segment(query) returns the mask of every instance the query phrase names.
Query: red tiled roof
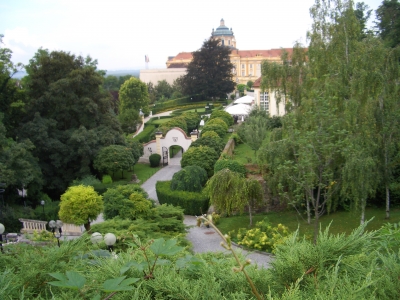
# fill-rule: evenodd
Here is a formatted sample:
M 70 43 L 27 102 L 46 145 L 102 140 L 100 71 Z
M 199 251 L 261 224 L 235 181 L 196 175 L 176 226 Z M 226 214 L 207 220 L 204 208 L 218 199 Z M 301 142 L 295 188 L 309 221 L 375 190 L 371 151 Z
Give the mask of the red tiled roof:
M 264 57 L 280 57 L 284 49 L 286 51 L 290 54 L 288 55 L 292 54 L 293 50 L 292 48 L 284 48 L 280 49 L 260 50 L 232 50 L 233 54 L 237 54 L 241 57 L 255 57 L 259 56 Z
M 254 81 L 256 82 L 254 82 L 252 87 L 255 88 L 253 87 L 259 88 L 261 85 L 261 77 L 260 77 L 256 80 Z
M 178 62 L 176 63 L 172 62 L 168 67 L 169 68 L 186 68 L 188 64 L 186 63 L 182 63 Z
M 170 60 L 177 60 L 184 59 L 182 60 L 188 59 L 192 59 L 193 57 L 192 53 L 190 52 L 180 52 L 182 53 L 178 53 L 178 55 L 177 55 L 173 58 Z

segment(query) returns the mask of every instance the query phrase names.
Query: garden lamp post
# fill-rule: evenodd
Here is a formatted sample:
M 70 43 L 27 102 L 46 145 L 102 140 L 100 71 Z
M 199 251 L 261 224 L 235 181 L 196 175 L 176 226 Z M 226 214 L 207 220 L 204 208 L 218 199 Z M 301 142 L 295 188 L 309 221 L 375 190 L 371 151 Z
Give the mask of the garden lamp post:
M 40 204 L 42 206 L 43 212 L 43 216 L 44 214 L 44 208 L 45 202 L 46 201 L 42 200 L 41 199 Z
M 90 239 L 93 244 L 97 244 L 101 242 L 103 239 L 103 238 L 102 234 L 98 232 L 95 232 L 92 234 Z
M 59 220 L 56 221 L 52 220 L 50 221 L 49 222 L 49 226 L 52 230 L 53 234 L 57 239 L 58 247 L 60 247 L 60 243 L 59 241 L 62 235 L 62 230 L 63 222 Z
M 2 238 L 4 231 L 5 233 L 5 227 L 1 222 L 0 224 L 0 244 L 1 252 L 3 252 L 3 244 L 2 246 L 3 238 Z
M 104 237 L 104 241 L 107 246 L 109 251 L 112 252 L 113 248 L 114 243 L 115 245 L 116 240 L 116 236 L 112 233 L 106 233 Z

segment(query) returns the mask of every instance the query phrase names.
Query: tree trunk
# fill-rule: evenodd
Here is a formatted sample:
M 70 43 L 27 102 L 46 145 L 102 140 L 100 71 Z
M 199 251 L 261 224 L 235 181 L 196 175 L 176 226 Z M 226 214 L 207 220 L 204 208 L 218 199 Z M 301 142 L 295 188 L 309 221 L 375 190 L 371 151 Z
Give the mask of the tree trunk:
M 251 228 L 252 224 L 252 216 L 251 205 L 250 204 L 248 205 L 249 213 L 250 223 L 249 225 Z
M 366 203 L 365 199 L 361 199 L 361 216 L 360 223 L 362 226 L 365 222 L 365 209 Z
M 311 222 L 311 213 L 310 206 L 310 202 L 307 196 L 306 197 L 307 213 L 307 222 L 310 226 Z
M 316 246 L 317 243 L 317 239 L 319 231 L 319 212 L 318 205 L 319 207 L 319 202 L 318 199 L 315 208 L 315 212 L 314 235 L 313 241 Z
M 84 224 L 85 229 L 88 233 L 89 232 L 91 227 L 90 228 L 90 223 L 88 220 L 88 222 Z
M 386 191 L 386 219 L 389 219 L 390 217 L 390 191 L 388 186 L 386 183 L 386 189 L 385 187 Z

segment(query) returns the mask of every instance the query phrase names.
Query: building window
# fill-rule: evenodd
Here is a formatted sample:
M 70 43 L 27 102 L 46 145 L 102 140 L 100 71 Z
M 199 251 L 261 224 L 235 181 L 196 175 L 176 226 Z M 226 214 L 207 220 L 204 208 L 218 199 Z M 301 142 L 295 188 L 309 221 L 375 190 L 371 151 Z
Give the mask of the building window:
M 222 38 L 222 46 L 224 46 L 224 40 Z
M 245 71 L 243 69 L 241 75 L 242 73 L 242 77 L 245 76 Z
M 228 45 L 230 45 L 231 44 L 231 40 L 228 40 Z
M 253 64 L 252 64 L 249 65 L 251 70 L 253 68 Z
M 245 64 L 242 64 L 242 69 L 245 70 Z
M 261 109 L 266 111 L 269 112 L 269 97 L 267 92 L 260 92 L 260 107 Z

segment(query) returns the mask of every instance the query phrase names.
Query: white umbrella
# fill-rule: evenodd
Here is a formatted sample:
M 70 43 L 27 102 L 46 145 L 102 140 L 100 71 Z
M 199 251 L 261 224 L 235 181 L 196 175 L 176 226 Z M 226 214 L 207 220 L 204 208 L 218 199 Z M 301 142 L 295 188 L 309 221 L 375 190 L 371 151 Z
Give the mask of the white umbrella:
M 252 96 L 246 95 L 246 96 L 239 98 L 234 101 L 235 104 L 250 104 L 254 102 L 254 97 Z
M 251 109 L 251 106 L 244 104 L 238 104 L 229 107 L 225 109 L 225 111 L 232 115 L 248 115 Z

